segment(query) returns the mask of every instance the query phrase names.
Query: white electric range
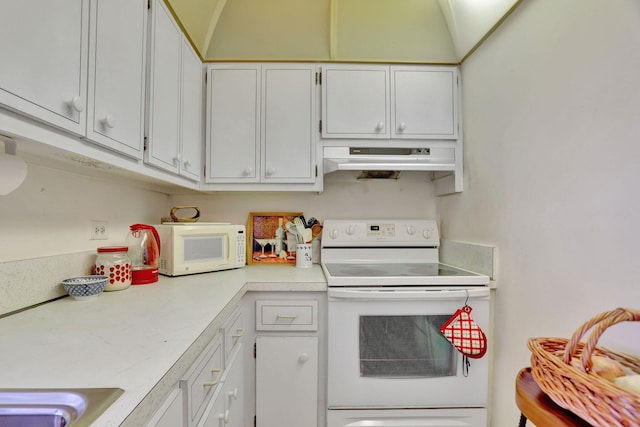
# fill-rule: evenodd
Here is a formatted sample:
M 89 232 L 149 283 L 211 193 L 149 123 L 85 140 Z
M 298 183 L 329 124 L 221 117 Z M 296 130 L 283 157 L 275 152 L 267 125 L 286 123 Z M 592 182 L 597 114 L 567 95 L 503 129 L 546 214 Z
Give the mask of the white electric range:
M 489 341 L 490 296 L 488 276 L 439 263 L 439 234 L 435 220 L 377 220 L 324 220 L 322 245 L 322 267 L 328 282 L 328 427 L 342 427 L 356 425 L 394 426 L 403 425 L 420 426 L 449 425 L 486 427 L 487 421 L 489 370 L 488 357 L 468 361 L 440 334 L 439 327 L 464 305 L 472 307 L 471 316 L 485 332 Z

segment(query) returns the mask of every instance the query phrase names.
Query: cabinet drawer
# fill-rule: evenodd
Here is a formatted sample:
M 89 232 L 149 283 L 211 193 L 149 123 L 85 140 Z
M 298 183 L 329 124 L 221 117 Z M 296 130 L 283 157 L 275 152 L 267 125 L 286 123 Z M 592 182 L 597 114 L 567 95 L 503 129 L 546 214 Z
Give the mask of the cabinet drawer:
M 180 387 L 186 392 L 187 400 L 187 425 L 192 425 L 197 422 L 201 415 L 209 398 L 212 394 L 221 384 L 220 380 L 223 374 L 224 361 L 223 354 L 222 338 L 218 336 L 213 341 L 202 353 L 191 369 L 184 378 L 180 382 Z
M 260 300 L 256 302 L 256 330 L 263 331 L 316 331 L 318 328 L 318 302 L 315 300 L 300 300 L 296 301 L 288 300 L 284 301 L 268 300 Z
M 224 332 L 225 348 L 225 360 L 228 360 L 229 356 L 231 352 L 237 345 L 240 341 L 245 331 L 243 325 L 243 320 L 241 315 L 241 311 L 238 309 L 231 315 L 223 327 Z

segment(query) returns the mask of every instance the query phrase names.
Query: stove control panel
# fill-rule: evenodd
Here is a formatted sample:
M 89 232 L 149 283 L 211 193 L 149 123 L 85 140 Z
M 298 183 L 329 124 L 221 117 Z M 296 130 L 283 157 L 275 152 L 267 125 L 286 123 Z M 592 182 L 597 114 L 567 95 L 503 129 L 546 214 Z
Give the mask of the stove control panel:
M 439 234 L 435 221 L 429 220 L 325 220 L 323 227 L 322 247 L 349 246 L 363 247 L 370 246 L 418 246 L 439 247 Z

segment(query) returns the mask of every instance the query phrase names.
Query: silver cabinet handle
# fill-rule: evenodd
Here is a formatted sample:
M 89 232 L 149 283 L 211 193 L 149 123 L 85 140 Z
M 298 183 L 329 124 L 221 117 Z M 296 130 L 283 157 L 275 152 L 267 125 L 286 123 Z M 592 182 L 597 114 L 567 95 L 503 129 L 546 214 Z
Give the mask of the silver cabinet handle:
M 297 315 L 281 315 L 279 314 L 275 317 L 278 319 L 296 319 L 297 317 Z
M 211 373 L 217 373 L 217 375 L 214 381 L 210 382 L 207 382 L 203 383 L 203 387 L 210 387 L 214 386 L 218 384 L 221 378 L 223 371 L 223 369 L 212 369 Z

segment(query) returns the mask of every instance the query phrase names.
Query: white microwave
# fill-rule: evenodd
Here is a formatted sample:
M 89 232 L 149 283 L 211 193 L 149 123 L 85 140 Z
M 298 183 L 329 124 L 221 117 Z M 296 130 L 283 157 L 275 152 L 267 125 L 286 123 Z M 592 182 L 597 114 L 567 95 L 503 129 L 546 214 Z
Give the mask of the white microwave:
M 160 257 L 158 267 L 159 274 L 170 276 L 176 276 L 215 271 L 243 267 L 246 263 L 246 230 L 244 225 L 235 225 L 223 223 L 178 223 L 168 224 L 154 225 L 157 230 L 160 238 Z

